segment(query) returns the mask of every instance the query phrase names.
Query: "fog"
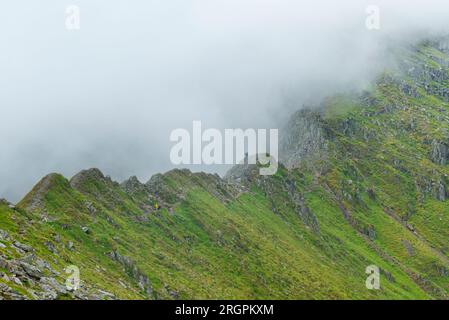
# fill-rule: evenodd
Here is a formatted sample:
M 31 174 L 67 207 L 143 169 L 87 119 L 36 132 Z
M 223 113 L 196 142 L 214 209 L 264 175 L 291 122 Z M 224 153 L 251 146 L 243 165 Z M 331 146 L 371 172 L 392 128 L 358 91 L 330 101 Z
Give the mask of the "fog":
M 0 20 L 0 196 L 16 202 L 42 177 L 51 172 L 59 172 L 69 178 L 81 169 L 96 167 L 119 181 L 135 174 L 144 182 L 154 173 L 171 169 L 169 134 L 176 128 L 191 128 L 193 120 L 201 120 L 204 127 L 225 128 L 275 128 L 294 110 L 313 103 L 334 92 L 362 88 L 389 62 L 385 54 L 385 47 L 398 42 L 415 41 L 421 37 L 449 30 L 449 5 L 448 1 L 372 0 L 327 1 L 259 0 L 74 0 L 66 3 L 60 0 L 16 0 L 1 4 Z M 66 9 L 71 4 L 80 8 L 80 30 L 66 29 Z M 367 5 L 377 5 L 380 10 L 380 29 L 371 30 L 366 27 Z M 222 167 L 190 167 L 194 170 L 225 172 Z

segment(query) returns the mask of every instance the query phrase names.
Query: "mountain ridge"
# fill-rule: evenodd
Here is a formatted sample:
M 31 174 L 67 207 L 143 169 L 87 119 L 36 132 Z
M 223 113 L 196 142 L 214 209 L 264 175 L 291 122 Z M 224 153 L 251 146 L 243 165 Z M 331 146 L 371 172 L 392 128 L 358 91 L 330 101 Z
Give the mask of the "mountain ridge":
M 58 174 L 46 175 L 16 207 L 4 201 L 0 203 L 0 297 L 8 299 L 331 299 L 449 299 L 449 148 L 449 94 L 449 53 L 437 42 L 427 41 L 412 48 L 402 49 L 397 69 L 385 71 L 371 88 L 359 94 L 342 94 L 329 97 L 319 107 L 294 113 L 282 133 L 279 171 L 274 176 L 260 176 L 253 165 L 236 166 L 225 177 L 179 169 L 155 175 L 144 184 L 133 176 L 120 184 L 107 177 L 98 169 L 83 170 L 69 180 Z M 64 271 L 70 264 L 80 268 L 81 287 L 74 292 L 64 287 L 67 276 Z M 376 265 L 381 271 L 381 290 L 368 290 L 365 285 L 367 266 Z

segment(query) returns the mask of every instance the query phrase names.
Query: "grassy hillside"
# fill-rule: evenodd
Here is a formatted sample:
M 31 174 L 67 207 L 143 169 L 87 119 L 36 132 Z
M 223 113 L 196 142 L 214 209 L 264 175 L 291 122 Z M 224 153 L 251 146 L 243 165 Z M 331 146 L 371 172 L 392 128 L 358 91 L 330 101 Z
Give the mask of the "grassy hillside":
M 258 176 L 254 166 L 244 166 L 234 170 L 224 179 L 214 175 L 178 170 L 155 176 L 144 185 L 134 177 L 119 185 L 96 169 L 86 170 L 69 180 L 58 174 L 47 175 L 16 207 L 5 201 L 0 202 L 0 297 L 7 299 L 185 299 L 445 299 L 449 298 L 449 54 L 440 49 L 436 41 L 400 51 L 401 59 L 396 68 L 385 72 L 368 92 L 330 97 L 317 109 L 300 111 L 293 115 L 282 135 L 282 165 L 275 176 Z M 78 291 L 68 291 L 64 284 L 68 275 L 63 270 L 72 264 L 80 269 L 81 286 Z M 376 264 L 381 270 L 381 290 L 367 290 L 365 268 Z

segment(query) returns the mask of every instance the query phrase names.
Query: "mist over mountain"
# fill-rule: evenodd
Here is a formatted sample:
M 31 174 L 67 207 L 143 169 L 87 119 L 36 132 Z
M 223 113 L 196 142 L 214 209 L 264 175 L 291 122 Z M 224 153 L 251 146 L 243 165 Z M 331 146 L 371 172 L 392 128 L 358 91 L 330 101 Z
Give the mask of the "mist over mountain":
M 4 4 L 0 13 L 1 48 L 0 63 L 0 103 L 2 124 L 0 128 L 0 196 L 16 202 L 43 176 L 50 172 L 60 172 L 69 177 L 87 167 L 99 167 L 118 181 L 134 175 L 146 181 L 152 174 L 170 169 L 168 136 L 177 127 L 191 128 L 192 120 L 201 120 L 206 127 L 225 128 L 268 128 L 281 126 L 293 111 L 304 105 L 319 104 L 323 98 L 337 92 L 363 89 L 391 62 L 388 48 L 403 43 L 417 43 L 420 39 L 449 30 L 449 6 L 446 1 L 313 1 L 274 0 L 158 1 L 135 1 L 131 4 L 118 1 L 75 1 L 81 12 L 81 30 L 68 32 L 65 27 L 65 5 L 57 0 L 40 2 L 25 0 Z M 377 5 L 380 10 L 380 30 L 366 29 L 368 5 Z M 191 167 L 190 169 L 224 173 L 226 167 Z
M 16 205 L 0 198 L 0 300 L 53 299 L 101 300 L 122 299 L 174 300 L 193 299 L 286 299 L 447 300 L 449 296 L 449 105 L 449 54 L 448 37 L 425 39 L 416 45 L 397 47 L 394 53 L 397 63 L 381 73 L 367 90 L 330 95 L 317 106 L 300 108 L 287 120 L 280 143 L 281 160 L 275 175 L 260 175 L 258 164 L 235 165 L 225 177 L 177 168 L 142 181 L 133 176 L 120 183 L 95 168 L 82 170 L 71 178 L 55 173 L 46 174 Z
M 19 1 L 1 7 L 0 18 L 0 106 L 0 300 L 110 300 L 117 299 L 174 300 L 192 299 L 285 300 L 449 300 L 449 28 L 449 6 L 442 1 L 329 1 L 257 0 L 177 0 L 124 2 L 79 0 L 71 8 L 80 13 L 81 29 L 67 29 L 66 6 L 57 1 Z M 178 128 L 192 129 L 192 120 L 200 120 L 203 128 L 279 128 L 279 157 L 270 150 L 256 152 L 278 158 L 271 176 L 262 160 L 253 164 L 254 148 L 239 165 L 173 167 L 169 158 L 171 131 Z M 200 133 L 193 139 L 194 159 L 201 155 Z

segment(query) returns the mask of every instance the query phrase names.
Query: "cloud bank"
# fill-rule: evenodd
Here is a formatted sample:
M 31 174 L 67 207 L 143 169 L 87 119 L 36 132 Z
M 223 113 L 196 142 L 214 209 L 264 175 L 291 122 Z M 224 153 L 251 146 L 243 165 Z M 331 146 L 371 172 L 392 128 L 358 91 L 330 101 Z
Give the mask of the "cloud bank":
M 224 128 L 269 128 L 277 126 L 291 111 L 305 103 L 315 102 L 336 91 L 364 86 L 386 63 L 384 46 L 395 42 L 410 41 L 449 30 L 449 3 L 445 1 L 414 1 L 396 0 L 374 1 L 350 0 L 346 1 L 252 0 L 137 0 L 130 2 L 111 0 L 78 0 L 68 3 L 58 0 L 16 0 L 2 5 L 0 16 L 0 195 L 14 201 L 19 200 L 39 178 L 50 172 L 59 172 L 69 177 L 84 168 L 97 167 L 119 181 L 133 174 L 146 181 L 153 173 L 170 169 L 169 152 L 171 145 L 168 139 L 171 131 L 177 128 L 190 128 L 193 120 L 201 120 L 207 127 Z M 70 4 L 80 8 L 80 30 L 66 30 L 65 11 Z M 379 7 L 380 30 L 366 29 L 367 9 L 370 4 Z M 223 168 L 192 168 L 222 172 Z

